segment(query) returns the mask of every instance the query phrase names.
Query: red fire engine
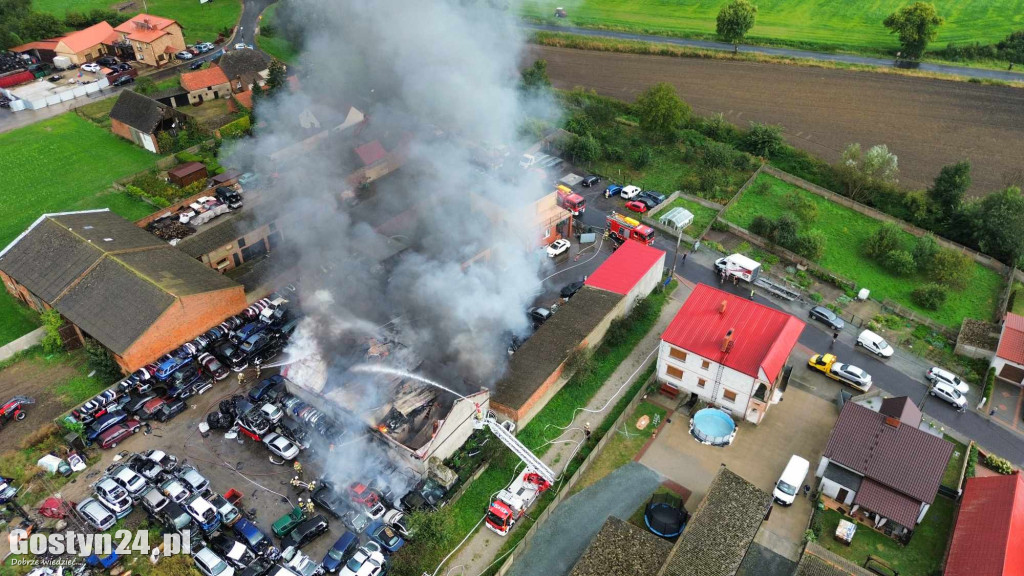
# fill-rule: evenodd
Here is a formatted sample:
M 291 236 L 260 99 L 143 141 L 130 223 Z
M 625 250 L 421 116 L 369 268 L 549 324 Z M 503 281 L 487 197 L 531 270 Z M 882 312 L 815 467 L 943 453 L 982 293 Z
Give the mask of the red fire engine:
M 539 495 L 546 491 L 552 485 L 539 474 L 530 470 L 516 478 L 508 489 L 501 490 L 488 509 L 486 516 L 486 524 L 489 529 L 502 536 L 506 535 L 517 521 L 525 515 L 527 509 L 535 502 Z
M 574 216 L 578 216 L 584 212 L 586 202 L 584 197 L 574 192 L 568 187 L 564 185 L 558 185 L 556 189 L 558 205 L 570 212 Z
M 626 217 L 612 211 L 607 217 L 608 230 L 611 236 L 621 242 L 631 239 L 638 241 L 646 245 L 652 245 L 654 240 L 654 229 L 632 218 Z

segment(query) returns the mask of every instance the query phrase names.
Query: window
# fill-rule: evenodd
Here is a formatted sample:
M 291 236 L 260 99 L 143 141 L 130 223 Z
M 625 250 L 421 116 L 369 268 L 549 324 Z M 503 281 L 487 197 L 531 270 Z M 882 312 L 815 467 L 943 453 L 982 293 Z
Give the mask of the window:
M 674 347 L 670 347 L 670 357 L 685 362 L 687 359 L 687 353 L 681 350 Z
M 707 360 L 703 360 L 701 364 L 701 368 L 705 370 L 709 369 L 710 365 L 710 362 Z
M 705 388 L 706 384 L 706 380 L 704 379 L 698 379 L 697 384 L 698 388 Z
M 677 379 L 682 379 L 683 375 L 683 371 L 676 367 L 670 365 L 666 367 L 666 373 L 667 375 Z
M 239 248 L 242 248 L 246 246 L 246 242 L 244 237 L 243 237 L 238 240 L 238 244 Z
M 736 400 L 737 394 L 730 390 L 723 390 L 723 399 L 730 402 L 734 402 Z

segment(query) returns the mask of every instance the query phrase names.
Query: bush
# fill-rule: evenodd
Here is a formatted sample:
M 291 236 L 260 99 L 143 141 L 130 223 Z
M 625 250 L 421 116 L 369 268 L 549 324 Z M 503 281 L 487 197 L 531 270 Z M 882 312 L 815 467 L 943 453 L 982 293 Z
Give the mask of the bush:
M 567 356 L 565 363 L 571 374 L 578 374 L 582 378 L 587 377 L 592 367 L 592 354 L 589 348 L 584 347 L 580 348 L 573 348 Z
M 728 186 L 728 178 L 725 173 L 717 169 L 705 166 L 699 169 L 700 190 L 703 197 L 715 198 L 719 197 L 723 189 Z
M 973 478 L 976 474 L 976 468 L 978 460 L 978 450 L 977 445 L 972 442 L 968 453 L 967 462 L 965 473 L 965 478 Z
M 901 240 L 902 230 L 897 224 L 890 222 L 884 222 L 867 241 L 864 248 L 867 255 L 873 258 L 880 259 L 892 251 L 901 248 Z
M 824 254 L 827 240 L 824 232 L 817 230 L 810 230 L 798 235 L 795 243 L 792 248 L 794 252 L 805 258 L 815 261 L 821 259 Z
M 884 256 L 882 262 L 886 269 L 896 275 L 901 276 L 907 276 L 913 274 L 916 270 L 916 264 L 912 255 L 908 251 L 897 249 L 889 252 Z
M 1012 464 L 1007 460 L 992 454 L 986 456 L 984 462 L 985 466 L 1001 474 L 1006 475 L 1013 474 L 1014 470 Z
M 928 271 L 929 277 L 936 282 L 950 287 L 960 291 L 966 287 L 973 273 L 973 259 L 968 255 L 949 248 L 942 248 L 933 255 Z
M 816 292 L 812 292 L 808 294 L 809 299 L 816 304 L 821 302 L 823 300 L 823 296 L 820 293 Z
M 41 344 L 45 353 L 50 354 L 54 354 L 63 351 L 63 343 L 59 331 L 63 324 L 63 319 L 58 311 L 50 309 L 42 313 L 40 317 L 45 331 Z
M 757 156 L 769 158 L 781 149 L 784 145 L 781 126 L 752 122 L 750 130 L 744 135 L 742 143 L 745 150 Z
M 911 300 L 916 304 L 926 309 L 933 310 L 939 309 L 946 301 L 948 294 L 946 290 L 943 286 L 934 283 L 930 283 L 918 287 L 913 290 L 911 294 Z
M 701 158 L 701 162 L 704 166 L 715 169 L 725 168 L 729 163 L 734 151 L 728 146 L 717 142 L 708 142 L 702 148 L 703 154 Z
M 631 164 L 633 168 L 638 170 L 647 166 L 653 158 L 653 153 L 650 147 L 642 145 L 635 149 L 631 157 Z
M 784 204 L 792 210 L 793 212 L 803 223 L 807 224 L 816 220 L 818 216 L 818 206 L 808 195 L 796 189 L 788 193 L 783 199 Z
M 729 230 L 728 224 L 724 221 L 717 218 L 711 222 L 711 228 L 712 230 L 724 232 Z
M 990 405 L 994 391 L 995 379 L 996 375 L 994 367 L 990 367 L 986 373 L 985 382 L 985 386 L 983 396 Z
M 704 135 L 717 141 L 724 141 L 733 139 L 736 135 L 736 128 L 729 122 L 724 117 L 723 113 L 716 113 L 702 121 L 699 129 Z
M 809 528 L 809 529 L 805 530 L 804 537 L 804 543 L 816 542 L 818 539 L 818 537 L 813 530 Z
M 913 251 L 913 258 L 918 269 L 924 271 L 930 267 L 933 259 L 940 249 L 934 237 L 930 235 L 925 235 L 917 238 Z
M 763 179 L 758 179 L 748 188 L 748 192 L 759 196 L 764 196 L 770 191 L 771 187 L 768 181 Z
M 112 381 L 117 379 L 121 374 L 121 368 L 114 359 L 106 348 L 94 340 L 90 339 L 86 339 L 84 346 L 87 357 L 87 364 L 90 369 L 96 372 L 96 376 L 99 380 L 106 381 Z

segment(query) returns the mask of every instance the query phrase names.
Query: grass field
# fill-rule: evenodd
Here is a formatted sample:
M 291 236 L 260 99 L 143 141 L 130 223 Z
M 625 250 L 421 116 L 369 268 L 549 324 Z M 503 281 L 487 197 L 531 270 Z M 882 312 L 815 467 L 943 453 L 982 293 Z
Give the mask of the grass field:
M 281 61 L 288 63 L 293 63 L 298 55 L 297 50 L 277 32 L 274 36 L 267 36 L 260 34 L 257 38 L 257 44 L 262 50 Z M 261 23 L 261 27 L 273 26 L 277 4 L 273 4 L 264 11 Z
M 186 41 L 191 44 L 204 41 L 213 42 L 220 31 L 226 27 L 235 25 L 241 13 L 241 2 L 237 0 L 215 0 L 201 5 L 198 0 L 146 0 L 145 6 L 150 14 L 174 19 L 181 24 Z M 109 9 L 119 3 L 108 0 L 33 0 L 32 5 L 35 10 L 47 12 L 62 18 L 68 11 L 87 12 L 93 9 Z M 143 2 L 138 2 L 126 12 L 133 14 L 143 11 Z
M 954 520 L 955 506 L 951 500 L 938 495 L 922 522 L 915 531 L 908 546 L 903 546 L 891 539 L 864 526 L 858 526 L 852 543 L 848 546 L 834 539 L 834 535 L 839 521 L 843 516 L 835 510 L 815 511 L 819 516 L 821 528 L 818 544 L 862 567 L 869 554 L 878 557 L 890 564 L 894 570 L 906 575 L 927 575 L 940 573 L 950 531 Z
M 881 226 L 881 222 L 798 188 L 768 175 L 760 174 L 757 179 L 769 181 L 771 187 L 765 195 L 759 195 L 748 191 L 725 212 L 725 219 L 746 229 L 757 214 L 774 218 L 791 211 L 784 201 L 784 196 L 795 189 L 810 198 L 818 208 L 818 217 L 808 228 L 823 231 L 827 239 L 825 253 L 818 264 L 871 290 L 871 296 L 878 300 L 891 299 L 946 326 L 958 329 L 964 317 L 991 319 L 1001 288 L 1002 279 L 995 271 L 975 264 L 974 278 L 964 292 L 951 294 L 945 305 L 936 311 L 922 309 L 910 302 L 910 292 L 925 279 L 921 277 L 897 277 L 890 274 L 873 260 L 864 255 L 862 247 L 867 239 Z M 903 239 L 906 249 L 911 250 L 913 237 L 907 232 Z
M 615 435 L 605 446 L 601 452 L 582 475 L 572 490 L 572 495 L 595 483 L 617 469 L 625 465 L 634 459 L 656 430 L 658 425 L 663 421 L 667 411 L 660 406 L 644 401 L 639 404 L 626 422 L 626 429 L 620 428 L 608 432 Z M 635 424 L 644 415 L 648 416 L 651 423 L 643 430 L 637 430 Z
M 959 488 L 958 483 L 965 459 L 967 455 L 967 446 L 948 435 L 944 435 L 944 439 L 953 444 L 954 450 L 943 476 L 941 484 L 954 490 Z
M 881 23 L 888 14 L 908 3 L 902 0 L 847 1 L 819 0 L 757 0 L 758 11 L 756 23 L 748 35 L 748 40 L 759 43 L 772 43 L 823 48 L 869 51 L 886 50 L 895 52 L 898 48 L 897 41 Z M 567 5 L 569 24 L 667 35 L 709 37 L 714 35 L 716 15 L 726 0 L 583 0 L 575 5 Z M 935 0 L 938 12 L 946 20 L 932 46 L 943 47 L 950 42 L 980 42 L 985 44 L 1000 40 L 1013 31 L 1024 27 L 1024 0 Z M 552 19 L 553 4 L 529 0 L 521 8 L 525 16 L 547 20 Z

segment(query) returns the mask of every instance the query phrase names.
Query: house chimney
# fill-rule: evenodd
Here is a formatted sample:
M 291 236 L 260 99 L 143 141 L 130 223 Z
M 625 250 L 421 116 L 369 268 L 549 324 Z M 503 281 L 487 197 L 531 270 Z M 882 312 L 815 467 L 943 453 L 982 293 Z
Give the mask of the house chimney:
M 719 314 L 724 314 L 726 310 L 727 304 L 727 300 L 723 299 L 720 304 L 719 309 Z
M 728 352 L 731 348 L 733 344 L 733 339 L 734 329 L 729 329 L 725 335 L 722 341 L 721 350 L 722 353 Z M 723 300 L 723 309 L 726 303 Z
M 885 424 L 891 427 L 895 428 L 899 427 L 901 422 L 898 418 L 891 416 L 887 416 L 885 420 Z

